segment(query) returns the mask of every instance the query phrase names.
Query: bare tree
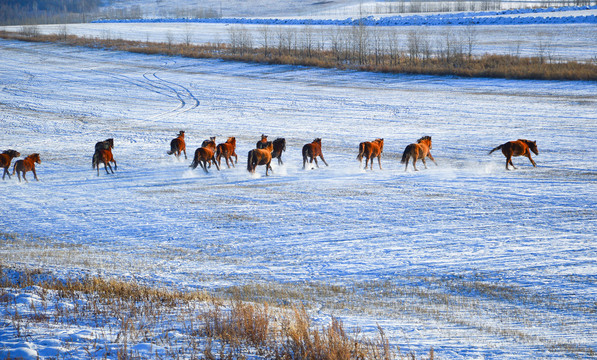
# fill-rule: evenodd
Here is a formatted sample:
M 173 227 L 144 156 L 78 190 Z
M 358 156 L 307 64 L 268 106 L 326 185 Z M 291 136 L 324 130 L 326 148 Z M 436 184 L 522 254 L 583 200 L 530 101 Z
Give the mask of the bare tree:
M 261 37 L 262 42 L 261 44 L 264 50 L 264 54 L 265 58 L 269 58 L 269 39 L 270 41 L 269 29 L 268 25 L 265 25 L 259 28 L 259 30 Z

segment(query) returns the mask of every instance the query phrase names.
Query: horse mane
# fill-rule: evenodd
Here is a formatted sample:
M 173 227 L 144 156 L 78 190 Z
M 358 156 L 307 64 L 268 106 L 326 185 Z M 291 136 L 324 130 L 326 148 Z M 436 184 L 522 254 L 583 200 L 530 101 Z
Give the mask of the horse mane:
M 431 141 L 431 136 L 425 136 L 421 137 L 421 138 L 417 140 L 417 143 L 420 143 L 422 141 L 427 140 Z

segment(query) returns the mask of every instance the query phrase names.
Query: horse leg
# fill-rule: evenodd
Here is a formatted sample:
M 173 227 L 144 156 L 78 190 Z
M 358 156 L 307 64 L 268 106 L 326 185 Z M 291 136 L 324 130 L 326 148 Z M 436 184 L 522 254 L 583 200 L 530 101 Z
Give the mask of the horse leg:
M 369 158 L 370 157 L 365 157 L 366 162 L 365 163 L 364 169 L 366 170 L 368 166 Z M 362 161 L 361 162 L 362 164 Z
M 418 171 L 416 167 L 416 163 L 417 159 L 416 157 L 413 157 L 413 165 L 414 171 Z
M 303 156 L 303 171 L 306 167 L 307 157 L 305 156 Z
M 325 160 L 322 154 L 321 153 L 320 157 L 322 161 L 323 161 L 326 166 L 329 166 Z
M 381 161 L 381 155 L 380 155 L 377 157 L 380 170 L 382 170 Z
M 206 173 L 208 173 L 207 166 L 207 161 L 203 160 L 200 160 L 199 163 L 201 167 L 204 171 Z
M 110 160 L 114 163 L 114 169 L 117 170 L 117 164 L 115 160 L 114 159 Z
M 17 174 L 19 182 L 21 182 L 21 178 L 20 173 L 21 172 L 17 171 Z M 23 172 L 23 176 L 24 178 L 24 174 Z
M 425 157 L 421 158 L 421 159 L 424 165 L 424 168 L 427 169 Z
M 531 157 L 530 152 L 527 156 L 531 162 L 534 167 L 536 167 L 536 163 L 534 161 Z
M 8 174 L 10 180 L 11 176 L 9 172 L 8 172 L 7 168 L 4 168 L 4 171 L 2 179 L 4 180 L 5 176 Z
M 29 181 L 27 180 L 25 175 L 26 173 L 24 170 L 22 173 L 23 179 L 27 182 Z
M 187 158 L 187 156 L 186 149 L 183 150 L 185 157 L 185 161 Z
M 35 168 L 32 169 L 32 170 L 34 177 L 35 180 L 38 181 L 39 181 L 38 177 L 37 177 Z
M 405 163 L 405 172 L 407 171 L 408 165 L 410 158 L 410 156 L 407 156 Z
M 318 168 L 319 168 L 317 158 L 315 155 L 311 160 L 311 164 L 314 160 L 315 162 L 315 163 L 317 167 Z
M 283 165 L 283 162 L 281 158 L 281 153 L 278 157 L 278 165 Z
M 269 176 L 268 172 L 268 168 L 273 174 L 273 170 L 271 166 L 271 160 L 267 163 L 266 164 L 266 176 Z
M 433 156 L 429 153 L 428 152 L 428 157 L 433 161 L 436 166 L 437 166 L 437 162 L 434 160 Z

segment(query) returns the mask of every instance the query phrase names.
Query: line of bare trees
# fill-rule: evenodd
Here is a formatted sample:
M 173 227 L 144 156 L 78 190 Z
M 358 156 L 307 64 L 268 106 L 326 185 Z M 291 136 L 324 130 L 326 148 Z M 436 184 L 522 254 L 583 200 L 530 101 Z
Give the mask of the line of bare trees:
M 274 26 L 261 26 L 257 32 L 249 31 L 244 25 L 230 27 L 228 31 L 229 54 L 236 55 L 259 54 L 265 62 L 280 57 L 291 57 L 303 61 L 308 59 L 333 62 L 348 65 L 394 65 L 406 59 L 413 62 L 435 58 L 447 60 L 465 57 L 469 59 L 473 57 L 473 51 L 477 41 L 475 26 L 460 27 L 453 30 L 447 30 L 442 37 L 431 36 L 423 29 L 410 31 L 405 38 L 392 28 L 379 28 L 360 25 L 356 26 L 328 28 L 315 27 L 307 25 L 301 28 Z

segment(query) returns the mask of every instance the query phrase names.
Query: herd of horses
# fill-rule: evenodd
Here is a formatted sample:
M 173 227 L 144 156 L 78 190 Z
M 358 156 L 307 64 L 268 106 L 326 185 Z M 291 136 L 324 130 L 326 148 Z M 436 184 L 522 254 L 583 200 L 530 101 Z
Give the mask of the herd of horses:
M 235 137 L 229 137 L 226 142 L 216 145 L 215 136 L 202 142 L 202 146 L 195 150 L 194 156 L 190 167 L 196 169 L 198 165 L 207 173 L 212 164 L 220 171 L 222 157 L 229 168 L 238 162 Z M 265 165 L 267 177 L 272 170 L 271 163 L 272 159 L 278 159 L 278 164 L 283 165 L 282 155 L 286 148 L 286 139 L 278 138 L 273 141 L 268 141 L 268 137 L 262 133 L 261 139 L 256 143 L 255 149 L 249 151 L 247 157 L 247 171 L 254 173 L 258 165 Z M 506 170 L 509 170 L 509 165 L 516 169 L 512 161 L 513 156 L 526 156 L 535 168 L 536 164 L 531 156 L 531 152 L 538 155 L 537 142 L 524 139 L 518 139 L 500 145 L 489 151 L 489 155 L 500 149 L 506 158 Z M 406 171 L 411 159 L 413 168 L 417 172 L 416 163 L 420 159 L 426 169 L 426 157 L 438 165 L 430 152 L 432 145 L 432 140 L 430 136 L 423 136 L 415 142 L 406 146 L 401 159 Z M 107 174 L 113 173 L 117 168 L 117 164 L 113 156 L 114 140 L 110 138 L 96 143 L 94 154 L 92 158 L 92 168 L 97 171 L 97 176 L 102 163 Z M 366 141 L 359 144 L 357 159 L 360 163 L 365 159 L 365 168 L 373 169 L 373 162 L 376 157 L 381 170 L 381 154 L 383 153 L 384 139 L 380 138 L 372 141 Z M 319 167 L 317 157 L 328 167 L 322 152 L 322 138 L 317 138 L 310 143 L 304 145 L 302 149 L 303 163 L 303 170 L 309 164 L 315 162 L 315 166 Z M 22 177 L 27 182 L 25 175 L 29 171 L 33 172 L 34 178 L 39 181 L 35 168 L 35 164 L 41 164 L 40 153 L 35 153 L 15 162 L 12 175 L 16 173 L 20 182 Z M 169 155 L 174 155 L 178 158 L 183 154 L 187 160 L 185 137 L 185 131 L 180 131 L 177 137 L 171 140 Z M 20 156 L 19 152 L 15 150 L 4 150 L 0 156 L 0 167 L 4 168 L 2 179 L 7 175 L 11 177 L 9 170 L 12 160 Z

